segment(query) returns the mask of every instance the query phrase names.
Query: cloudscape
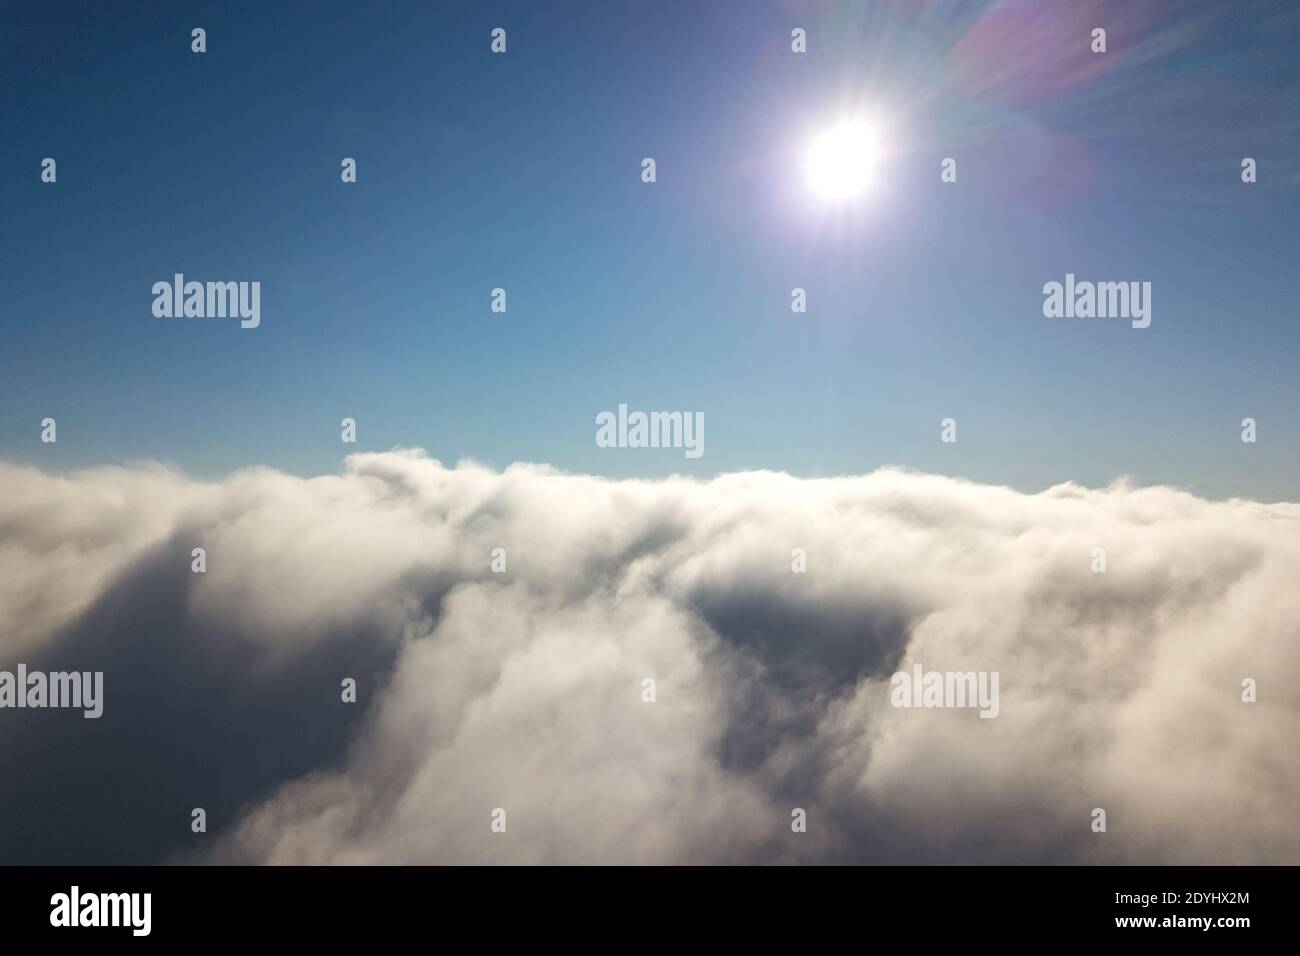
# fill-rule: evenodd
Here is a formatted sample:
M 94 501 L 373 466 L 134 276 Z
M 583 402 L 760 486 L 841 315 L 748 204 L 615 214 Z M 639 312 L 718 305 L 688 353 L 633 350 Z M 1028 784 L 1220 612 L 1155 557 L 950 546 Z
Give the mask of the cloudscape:
M 1300 4 L 1278 0 L 456 0 L 72 3 L 12 0 L 0 5 L 0 818 L 0 883 L 10 866 L 142 867 L 99 882 L 60 875 L 50 926 L 78 928 L 79 897 L 178 874 L 265 900 L 296 878 L 352 880 L 348 865 L 411 864 L 431 879 L 537 879 L 552 873 L 508 865 L 740 865 L 749 878 L 834 879 L 838 866 L 1007 865 L 1008 883 L 1040 884 L 1029 864 L 1072 875 L 1139 866 L 1300 866 L 1300 403 L 1296 268 L 1300 255 Z M 159 929 L 192 897 L 225 912 L 216 896 L 158 898 Z M 1109 883 L 1100 895 L 1052 886 L 1064 899 L 1124 907 Z M 392 867 L 356 880 L 387 894 Z M 898 883 L 913 909 L 931 899 Z
M 609 480 L 520 463 L 500 472 L 467 461 L 448 468 L 416 449 L 350 456 L 341 474 L 304 479 L 256 468 L 211 483 L 151 465 L 56 474 L 5 465 L 0 617 L 31 668 L 104 671 L 104 714 L 94 722 L 69 713 L 30 736 L 48 715 L 29 710 L 5 714 L 0 759 L 22 770 L 0 797 L 4 818 L 29 822 L 2 832 L 6 859 L 121 863 L 186 858 L 269 863 L 476 862 L 1293 862 L 1300 853 L 1300 772 L 1292 745 L 1300 726 L 1294 623 L 1300 610 L 1300 505 L 1206 500 L 1170 487 L 1058 485 L 1037 494 L 896 469 L 814 481 L 766 471 L 699 479 Z M 893 706 L 893 674 L 923 672 L 998 672 L 997 713 Z M 185 824 L 191 804 L 205 808 L 212 837 L 196 847 Z M 503 840 L 486 823 L 496 808 L 508 812 Z M 339 704 L 345 679 L 357 681 L 357 706 Z M 1094 808 L 1107 810 L 1106 833 L 1089 828 Z M 1258 682 L 1258 702 L 1242 703 L 1244 679 Z M 206 573 L 191 573 L 193 549 L 205 550 Z M 807 833 L 791 832 L 793 811 L 805 811 Z

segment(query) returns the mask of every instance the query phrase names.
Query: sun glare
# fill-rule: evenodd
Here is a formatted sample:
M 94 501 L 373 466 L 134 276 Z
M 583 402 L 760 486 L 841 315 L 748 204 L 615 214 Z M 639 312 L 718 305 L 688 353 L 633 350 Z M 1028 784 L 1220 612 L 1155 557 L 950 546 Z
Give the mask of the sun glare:
M 861 195 L 870 184 L 879 149 L 876 131 L 862 121 L 852 120 L 843 122 L 816 138 L 809 149 L 806 166 L 809 184 L 814 193 L 826 200 L 848 200 Z

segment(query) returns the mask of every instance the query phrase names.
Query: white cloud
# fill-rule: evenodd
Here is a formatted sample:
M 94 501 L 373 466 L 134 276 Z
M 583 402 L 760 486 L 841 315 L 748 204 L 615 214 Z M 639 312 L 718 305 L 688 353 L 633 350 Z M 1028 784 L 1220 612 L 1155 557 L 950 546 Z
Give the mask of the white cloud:
M 415 450 L 352 456 L 343 475 L 302 479 L 256 468 L 207 484 L 159 468 L 97 469 L 60 477 L 0 464 L 0 618 L 5 662 L 58 651 L 66 629 L 145 561 L 205 546 L 209 573 L 185 578 L 185 632 L 233 634 L 260 653 L 254 673 L 232 672 L 243 694 L 286 693 L 276 674 L 313 660 L 345 677 L 355 662 L 330 636 L 350 632 L 391 649 L 390 667 L 356 707 L 365 709 L 338 761 L 246 797 L 242 819 L 226 822 L 213 858 L 276 862 L 711 862 L 746 861 L 1300 863 L 1300 641 L 1300 505 L 1207 501 L 1171 488 L 1059 486 L 1037 495 L 896 470 L 817 481 L 758 471 L 703 480 L 613 481 L 520 464 L 498 473 L 468 462 L 449 470 Z M 1001 672 L 1000 716 L 982 721 L 973 711 L 892 709 L 888 675 L 919 661 L 926 669 Z M 808 834 L 790 833 L 790 808 L 808 809 Z M 1107 808 L 1108 833 L 1089 832 L 1091 808 Z M 1259 703 L 1240 701 L 1241 678 L 1259 680 Z M 791 573 L 791 548 L 807 550 L 808 573 Z M 490 832 L 490 811 L 507 809 L 507 834 Z M 506 549 L 508 573 L 490 572 L 491 550 Z M 1106 548 L 1107 573 L 1091 572 L 1093 548 Z M 657 681 L 657 702 L 641 703 L 641 680 Z M 338 697 L 337 684 L 291 691 Z

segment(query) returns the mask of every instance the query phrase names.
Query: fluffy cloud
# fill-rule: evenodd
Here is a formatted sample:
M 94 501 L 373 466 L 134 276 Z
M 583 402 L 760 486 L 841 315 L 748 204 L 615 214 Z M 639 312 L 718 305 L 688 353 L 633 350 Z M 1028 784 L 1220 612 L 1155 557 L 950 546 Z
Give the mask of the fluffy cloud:
M 449 469 L 415 450 L 351 456 L 342 475 L 303 479 L 255 468 L 206 484 L 162 468 L 96 469 L 61 476 L 0 464 L 0 665 L 105 671 L 105 715 L 95 722 L 49 712 L 0 710 L 0 761 L 22 770 L 0 798 L 0 856 L 12 862 L 141 862 L 171 858 L 282 863 L 561 862 L 1300 862 L 1300 588 L 1300 505 L 1206 501 L 1176 489 L 1061 485 L 1038 494 L 895 470 L 817 481 L 758 471 L 702 480 L 613 481 L 520 464 L 499 473 L 468 462 Z M 891 707 L 889 675 L 920 663 L 928 670 L 999 672 L 1000 714 L 988 720 L 971 710 Z M 189 833 L 189 810 L 207 809 L 212 835 Z M 207 549 L 208 573 L 190 573 L 190 548 Z M 359 703 L 340 702 L 340 680 L 359 681 Z M 1258 703 L 1241 701 L 1242 678 L 1258 680 Z M 1107 809 L 1107 833 L 1090 831 L 1092 808 Z M 792 808 L 807 810 L 808 832 L 791 832 Z M 489 829 L 495 807 L 508 813 L 504 835 Z M 806 550 L 807 573 L 792 572 L 792 549 Z M 491 571 L 492 549 L 505 549 L 507 572 Z M 1106 549 L 1107 572 L 1093 573 L 1093 549 Z M 643 679 L 656 681 L 656 702 L 642 702 Z

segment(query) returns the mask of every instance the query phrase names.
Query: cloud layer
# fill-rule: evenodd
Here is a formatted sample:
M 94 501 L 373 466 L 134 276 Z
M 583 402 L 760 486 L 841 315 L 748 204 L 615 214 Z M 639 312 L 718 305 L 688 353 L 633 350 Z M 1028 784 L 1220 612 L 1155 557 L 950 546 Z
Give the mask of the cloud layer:
M 342 475 L 304 479 L 256 468 L 207 484 L 160 467 L 105 468 L 60 475 L 0 463 L 0 668 L 104 670 L 105 717 L 0 709 L 0 760 L 15 775 L 0 797 L 0 862 L 133 863 L 168 859 L 284 863 L 658 863 L 787 862 L 1300 863 L 1300 505 L 1206 501 L 1172 488 L 1058 486 L 1038 494 L 895 470 L 817 481 L 758 471 L 703 480 L 614 481 L 516 464 L 501 474 L 469 462 L 450 469 L 414 450 L 351 456 Z M 928 670 L 1000 672 L 1000 713 L 891 707 L 889 675 L 920 663 Z M 209 834 L 190 833 L 191 808 L 208 810 Z M 340 701 L 342 678 L 358 680 L 358 703 Z M 192 548 L 207 550 L 207 573 L 190 572 Z M 1242 702 L 1242 679 L 1258 681 L 1258 702 Z M 807 811 L 807 833 L 791 832 L 792 809 Z M 1095 807 L 1107 811 L 1106 833 L 1091 831 Z M 490 829 L 494 808 L 506 810 L 506 833 Z M 807 572 L 792 571 L 792 550 L 806 551 Z M 1096 548 L 1106 549 L 1106 572 L 1092 571 Z M 491 569 L 496 548 L 505 549 L 505 573 Z M 655 681 L 655 702 L 643 702 L 643 680 Z

